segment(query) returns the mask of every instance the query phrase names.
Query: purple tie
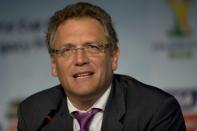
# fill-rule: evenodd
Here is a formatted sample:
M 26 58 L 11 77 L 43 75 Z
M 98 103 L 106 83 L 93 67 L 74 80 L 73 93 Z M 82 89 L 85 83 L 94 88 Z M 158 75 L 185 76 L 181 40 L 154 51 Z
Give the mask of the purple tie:
M 79 113 L 78 111 L 74 111 L 73 114 L 76 119 L 77 119 L 80 125 L 80 131 L 89 131 L 89 126 L 91 121 L 93 117 L 97 112 L 101 111 L 101 109 L 95 108 L 91 108 L 93 109 L 89 112 L 83 113 Z

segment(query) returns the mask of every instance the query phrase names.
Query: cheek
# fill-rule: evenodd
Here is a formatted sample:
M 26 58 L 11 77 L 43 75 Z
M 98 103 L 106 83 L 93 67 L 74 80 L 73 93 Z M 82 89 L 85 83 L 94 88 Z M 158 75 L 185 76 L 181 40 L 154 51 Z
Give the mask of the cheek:
M 59 60 L 52 60 L 51 63 L 51 73 L 52 75 L 57 77 L 58 76 L 59 76 L 63 73 L 64 74 L 68 68 L 69 67 L 65 67 L 69 65 L 64 62 Z
M 66 75 L 69 71 L 68 66 L 69 65 L 64 63 L 60 62 L 62 63 L 57 63 L 56 66 L 56 71 L 58 76 L 62 76 Z
M 99 67 L 103 69 L 100 69 L 104 71 L 107 73 L 108 71 L 108 73 L 113 71 L 117 69 L 117 57 L 114 57 L 108 54 L 107 53 L 105 57 L 103 57 L 103 59 L 98 62 L 100 63 L 97 63 L 98 69 Z
M 99 62 L 101 63 L 97 64 L 99 70 L 100 67 L 101 72 L 103 72 L 105 74 L 111 73 L 113 69 L 113 65 L 112 60 L 110 57 L 108 57 L 106 58 Z

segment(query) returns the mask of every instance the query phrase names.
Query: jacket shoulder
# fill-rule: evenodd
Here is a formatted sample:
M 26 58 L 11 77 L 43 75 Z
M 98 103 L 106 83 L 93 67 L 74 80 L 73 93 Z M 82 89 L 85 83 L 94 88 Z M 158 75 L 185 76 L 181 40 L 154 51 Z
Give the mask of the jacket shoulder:
M 29 106 L 36 106 L 38 107 L 43 105 L 44 104 L 50 104 L 52 105 L 58 103 L 59 99 L 61 99 L 64 95 L 62 87 L 59 85 L 42 91 L 36 93 L 28 97 L 24 100 L 22 101 L 20 105 Z
M 39 127 L 40 124 L 46 116 L 51 110 L 56 110 L 60 104 L 63 98 L 65 97 L 64 94 L 62 87 L 59 85 L 54 87 L 41 91 L 30 96 L 21 102 L 18 108 L 18 116 L 19 120 L 18 125 L 19 128 L 24 128 L 24 130 L 36 130 L 36 127 Z
M 127 114 L 125 116 L 125 125 L 132 129 L 134 128 L 138 128 L 144 130 L 149 128 L 151 130 L 157 125 L 158 125 L 158 129 L 160 129 L 159 123 L 161 120 L 165 120 L 167 124 L 166 126 L 171 124 L 172 122 L 175 126 L 178 120 L 180 124 L 183 129 L 184 129 L 184 122 L 180 106 L 178 102 L 172 95 L 165 91 L 159 88 L 145 84 L 129 76 L 121 75 L 115 75 L 114 78 L 115 87 L 117 91 L 122 92 L 123 92 L 124 100 L 125 106 L 126 110 L 125 108 Z M 139 125 L 139 127 L 134 127 L 130 124 L 128 123 L 133 123 L 133 125 Z M 170 121 L 173 119 L 175 121 Z M 162 128 L 162 124 L 161 122 L 161 126 Z
M 155 112 L 157 109 L 158 111 L 160 107 L 165 104 L 169 105 L 173 104 L 174 105 L 170 107 L 179 108 L 181 107 L 176 99 L 176 98 L 167 92 L 159 88 L 149 85 L 143 83 L 129 76 L 121 75 L 116 75 L 115 78 L 115 82 L 114 82 L 116 86 L 115 85 L 117 92 L 118 90 L 122 92 L 123 92 L 124 100 L 126 102 L 127 108 L 129 108 L 131 110 L 135 110 L 144 112 L 148 112 L 151 114 Z
M 172 95 L 162 89 L 161 89 L 157 87 L 152 86 L 139 81 L 134 78 L 130 76 L 125 75 L 115 74 L 114 79 L 115 77 L 114 81 L 115 85 L 119 88 L 123 88 L 121 89 L 129 96 L 144 98 L 154 99 L 158 97 L 159 98 L 164 99 L 173 97 Z

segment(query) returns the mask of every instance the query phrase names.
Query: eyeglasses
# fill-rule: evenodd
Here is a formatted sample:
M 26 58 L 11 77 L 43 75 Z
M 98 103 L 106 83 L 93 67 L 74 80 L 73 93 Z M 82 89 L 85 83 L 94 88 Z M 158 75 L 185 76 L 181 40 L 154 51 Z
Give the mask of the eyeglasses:
M 111 44 L 100 44 L 93 43 L 89 44 L 85 44 L 83 47 L 77 48 L 73 46 L 65 46 L 59 49 L 52 49 L 51 47 L 50 52 L 52 54 L 57 54 L 59 56 L 66 57 L 66 58 L 71 56 L 79 50 L 83 50 L 88 56 L 95 56 L 103 52 L 104 52 L 104 50 L 111 47 Z

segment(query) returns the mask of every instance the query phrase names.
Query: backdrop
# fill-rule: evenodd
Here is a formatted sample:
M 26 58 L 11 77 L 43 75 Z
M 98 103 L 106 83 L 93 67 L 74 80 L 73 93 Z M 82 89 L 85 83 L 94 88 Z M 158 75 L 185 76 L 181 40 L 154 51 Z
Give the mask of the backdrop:
M 121 52 L 119 67 L 116 73 L 127 74 L 145 83 L 158 87 L 171 93 L 177 98 L 181 105 L 185 115 L 188 131 L 197 131 L 197 43 L 197 14 L 197 1 L 187 0 L 111 0 L 85 0 L 98 5 L 102 7 L 112 15 L 113 21 L 119 37 L 119 45 Z M 18 104 L 21 100 L 34 93 L 53 86 L 59 83 L 57 79 L 51 76 L 50 71 L 50 60 L 46 49 L 44 40 L 48 18 L 57 10 L 61 9 L 67 4 L 77 2 L 77 0 L 19 0 L 15 1 L 11 0 L 1 0 L 0 5 L 0 127 L 2 131 L 14 128 L 16 121 L 16 109 Z

